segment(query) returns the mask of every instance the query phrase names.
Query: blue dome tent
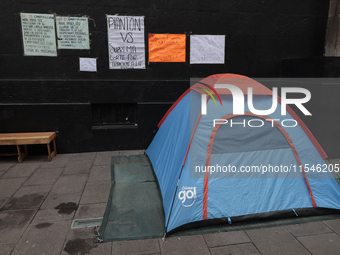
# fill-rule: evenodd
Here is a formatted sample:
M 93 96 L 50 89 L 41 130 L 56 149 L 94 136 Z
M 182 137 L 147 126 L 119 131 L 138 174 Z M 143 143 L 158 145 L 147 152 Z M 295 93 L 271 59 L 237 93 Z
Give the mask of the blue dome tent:
M 244 103 L 244 114 L 233 115 L 233 96 L 230 89 L 223 88 L 218 84 L 230 84 L 239 88 L 247 99 L 250 95 L 255 108 L 263 110 L 271 108 L 273 101 L 272 91 L 254 80 L 244 76 L 232 74 L 219 74 L 210 76 L 198 82 L 185 92 L 171 107 L 158 125 L 159 129 L 146 152 L 151 162 L 158 181 L 163 201 L 166 233 L 191 224 L 202 225 L 216 220 L 233 222 L 233 218 L 277 212 L 300 209 L 321 208 L 340 209 L 340 189 L 324 161 L 328 157 L 312 134 L 297 115 L 287 106 L 287 114 L 283 116 L 279 107 L 269 115 L 259 115 L 252 113 L 249 104 Z M 206 99 L 206 114 L 201 112 Z M 278 96 L 276 104 L 281 105 L 281 100 Z M 252 95 L 248 94 L 248 87 L 252 88 Z M 287 125 L 289 121 L 294 121 L 295 125 Z M 290 120 L 285 124 L 282 119 Z

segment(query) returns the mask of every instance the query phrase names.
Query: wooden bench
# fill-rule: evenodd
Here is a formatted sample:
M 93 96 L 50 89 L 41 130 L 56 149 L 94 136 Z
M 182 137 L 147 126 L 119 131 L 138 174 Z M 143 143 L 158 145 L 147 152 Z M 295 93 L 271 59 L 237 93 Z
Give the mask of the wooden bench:
M 57 155 L 56 144 L 55 140 L 56 136 L 56 132 L 40 132 L 36 133 L 0 133 L 0 145 L 17 145 L 17 153 L 1 153 L 0 156 L 5 156 L 18 155 L 18 160 L 20 164 L 28 155 L 27 149 L 27 145 L 38 144 L 47 144 L 48 154 L 48 161 L 51 161 L 53 157 Z M 54 152 L 51 152 L 50 144 L 53 141 Z M 25 152 L 21 152 L 20 145 L 24 145 Z

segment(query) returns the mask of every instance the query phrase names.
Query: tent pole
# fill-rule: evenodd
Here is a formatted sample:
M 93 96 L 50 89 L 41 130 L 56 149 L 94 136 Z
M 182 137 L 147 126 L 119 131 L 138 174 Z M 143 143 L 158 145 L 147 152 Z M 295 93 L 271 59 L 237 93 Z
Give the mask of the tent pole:
M 166 234 L 168 223 L 169 225 L 169 221 L 171 216 L 172 209 L 174 204 L 174 202 L 177 192 L 179 183 L 182 173 L 184 166 L 183 164 L 182 166 L 178 180 L 174 195 L 171 206 L 169 215 L 167 221 L 165 229 L 165 233 Z M 164 238 L 165 241 L 165 235 L 164 235 L 163 239 Z

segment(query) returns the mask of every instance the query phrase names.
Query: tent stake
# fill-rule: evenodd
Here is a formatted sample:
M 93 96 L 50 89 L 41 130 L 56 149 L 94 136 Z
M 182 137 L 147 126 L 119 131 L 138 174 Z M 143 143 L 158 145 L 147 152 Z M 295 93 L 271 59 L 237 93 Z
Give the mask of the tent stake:
M 162 240 L 163 244 L 165 242 L 166 232 L 165 232 L 163 237 Z

